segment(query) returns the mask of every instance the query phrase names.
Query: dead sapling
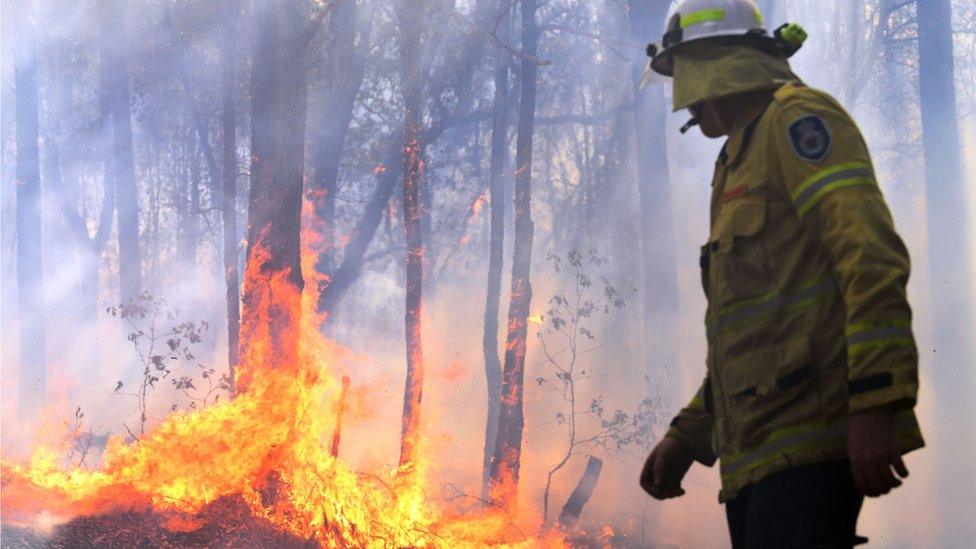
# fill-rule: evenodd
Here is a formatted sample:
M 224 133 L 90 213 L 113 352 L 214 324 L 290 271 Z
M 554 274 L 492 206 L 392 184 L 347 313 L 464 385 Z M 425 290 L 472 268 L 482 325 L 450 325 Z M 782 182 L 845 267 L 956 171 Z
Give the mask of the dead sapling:
M 203 336 L 210 328 L 206 321 L 181 321 L 181 311 L 177 308 L 172 308 L 162 299 L 145 292 L 121 304 L 107 309 L 108 313 L 125 321 L 130 330 L 126 337 L 132 344 L 142 367 L 141 378 L 135 391 L 124 391 L 125 383 L 119 379 L 114 388 L 114 393 L 134 397 L 137 402 L 139 418 L 139 437 L 124 423 L 125 430 L 134 440 L 144 435 L 149 418 L 150 396 L 161 380 L 169 379 L 174 388 L 188 398 L 191 409 L 218 401 L 222 392 L 229 392 L 230 383 L 227 375 L 216 378 L 215 370 L 197 362 L 192 349 L 203 341 Z M 199 387 L 193 375 L 173 375 L 178 371 L 185 371 L 187 365 L 195 363 L 194 370 L 206 384 L 206 388 Z M 175 402 L 171 405 L 171 410 L 179 409 L 179 403 Z
M 77 468 L 87 468 L 86 461 L 92 448 L 92 444 L 94 437 L 91 427 L 86 430 L 84 423 L 85 414 L 79 405 L 74 412 L 73 418 L 70 422 L 66 422 L 67 430 L 64 442 L 66 453 L 65 457 L 71 466 Z

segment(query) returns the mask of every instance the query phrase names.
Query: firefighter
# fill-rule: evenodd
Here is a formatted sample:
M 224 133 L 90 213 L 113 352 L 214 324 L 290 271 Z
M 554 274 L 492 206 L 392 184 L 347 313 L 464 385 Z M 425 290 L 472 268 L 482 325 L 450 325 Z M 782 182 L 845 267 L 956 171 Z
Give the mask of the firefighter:
M 653 498 L 664 499 L 682 496 L 681 480 L 694 460 L 710 467 L 718 459 L 721 479 L 720 501 L 725 504 L 733 547 L 848 547 L 864 541 L 854 530 L 864 496 L 885 495 L 909 475 L 901 456 L 924 445 L 913 409 L 918 389 L 917 356 L 906 293 L 910 261 L 881 194 L 865 143 L 855 123 L 833 97 L 804 85 L 786 61 L 807 37 L 798 25 L 784 25 L 771 35 L 762 29 L 762 17 L 752 0 L 682 0 L 675 9 L 659 46 L 648 46 L 649 72 L 673 77 L 673 110 L 689 109 L 693 117 L 683 130 L 698 124 L 707 137 L 728 136 L 717 160 L 712 185 L 709 239 L 701 248 L 701 276 L 708 303 L 705 322 L 708 344 L 706 376 L 696 395 L 674 418 L 668 431 L 646 460 L 639 483 Z

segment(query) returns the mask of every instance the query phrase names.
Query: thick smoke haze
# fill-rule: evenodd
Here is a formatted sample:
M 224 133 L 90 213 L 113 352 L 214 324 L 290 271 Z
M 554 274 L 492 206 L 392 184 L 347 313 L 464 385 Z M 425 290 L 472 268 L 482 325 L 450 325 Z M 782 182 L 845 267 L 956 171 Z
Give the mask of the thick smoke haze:
M 139 437 L 171 413 L 229 398 L 221 383 L 229 364 L 225 242 L 238 243 L 237 268 L 244 269 L 252 161 L 253 11 L 271 3 L 198 0 L 3 0 L 0 22 L 0 277 L 2 458 L 24 462 L 38 446 L 60 449 L 63 465 L 97 469 L 106 436 Z M 697 250 L 708 234 L 709 182 L 722 141 L 678 131 L 689 115 L 671 112 L 668 82 L 635 92 L 647 40 L 657 39 L 671 1 L 552 0 L 540 5 L 532 170 L 532 289 L 525 366 L 525 412 L 520 497 L 525 513 L 541 518 L 548 474 L 567 455 L 568 405 L 557 373 L 571 361 L 580 375 L 573 392 L 582 442 L 551 477 L 549 520 L 557 516 L 593 455 L 604 460 L 603 471 L 579 524 L 595 533 L 608 524 L 627 547 L 727 547 L 724 509 L 717 503 L 718 469 L 695 465 L 685 482 L 686 497 L 664 502 L 649 499 L 636 484 L 643 458 L 704 377 L 706 344 Z M 944 332 L 944 325 L 976 327 L 976 278 L 952 278 L 976 268 L 976 6 L 969 0 L 767 0 L 760 3 L 770 29 L 789 20 L 803 25 L 811 36 L 790 64 L 805 83 L 833 94 L 861 125 L 881 187 L 912 260 L 909 295 L 921 360 L 918 413 L 927 446 L 905 458 L 911 475 L 902 487 L 864 506 L 858 531 L 878 547 L 963 546 L 976 535 L 973 474 L 962 465 L 976 462 L 974 333 Z M 304 160 L 305 228 L 327 226 L 316 244 L 314 269 L 329 278 L 323 333 L 342 348 L 334 370 L 351 378 L 339 457 L 364 474 L 397 467 L 407 354 L 404 341 L 405 289 L 402 166 L 404 60 L 397 0 L 293 1 L 309 32 L 303 58 L 307 100 Z M 447 501 L 481 496 L 487 405 L 484 320 L 491 248 L 492 119 L 506 112 L 502 172 L 504 218 L 497 345 L 503 360 L 513 267 L 517 136 L 524 60 L 519 2 L 488 0 L 417 0 L 423 18 L 418 61 L 422 77 L 423 186 L 420 195 L 424 274 L 422 330 L 425 373 L 421 425 L 431 462 L 429 498 Z M 950 6 L 955 104 L 934 103 L 954 116 L 954 127 L 923 127 L 923 81 L 935 72 L 919 55 L 918 10 Z M 962 180 L 935 180 L 926 169 L 925 131 L 957 131 Z M 37 215 L 24 217 L 24 104 L 34 94 L 38 148 Z M 558 329 L 560 298 L 594 303 L 576 343 Z M 139 291 L 160 312 L 133 325 L 119 314 L 134 266 Z M 235 106 L 235 203 L 226 203 L 225 98 Z M 621 444 L 601 423 L 617 411 L 641 418 L 643 430 Z M 166 373 L 141 396 L 147 357 L 163 348 Z M 22 274 L 26 233 L 40 235 L 33 275 Z M 933 207 L 942 185 L 962 193 L 946 210 Z M 500 110 L 495 102 L 499 65 L 509 92 Z M 580 287 L 570 258 L 577 253 L 591 286 Z M 31 363 L 43 357 L 44 382 L 27 380 Z M 234 233 L 225 236 L 227 216 L 237 221 Z M 171 328 L 184 325 L 174 348 Z

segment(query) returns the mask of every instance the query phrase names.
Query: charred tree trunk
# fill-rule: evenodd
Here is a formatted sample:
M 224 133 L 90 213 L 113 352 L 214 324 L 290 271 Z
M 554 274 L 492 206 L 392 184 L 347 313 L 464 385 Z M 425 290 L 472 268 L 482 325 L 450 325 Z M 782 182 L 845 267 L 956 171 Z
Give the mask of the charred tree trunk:
M 420 59 L 422 10 L 420 5 L 409 0 L 401 0 L 397 15 L 401 31 L 401 49 L 403 57 L 403 93 L 404 109 L 402 163 L 403 183 L 403 223 L 407 248 L 405 294 L 405 334 L 407 363 L 399 464 L 403 465 L 413 461 L 419 424 L 423 382 L 422 317 L 422 296 L 424 249 L 421 222 L 422 217 L 420 199 L 424 182 L 421 133 L 423 101 Z
M 579 520 L 584 507 L 588 502 L 594 491 L 602 470 L 603 460 L 591 455 L 588 459 L 586 468 L 576 487 L 565 504 L 559 516 L 558 520 L 561 527 L 566 530 L 573 528 Z
M 345 408 L 345 406 L 348 390 L 351 381 L 348 376 L 342 376 L 341 381 L 341 388 L 339 397 L 336 406 L 335 416 L 335 421 L 330 448 L 330 455 L 333 457 L 338 457 L 341 438 L 341 430 Z
M 24 419 L 35 418 L 42 409 L 46 384 L 45 329 L 42 259 L 42 235 L 39 136 L 38 68 L 33 24 L 30 20 L 27 5 L 18 7 L 21 13 L 15 62 L 16 144 L 16 249 L 19 325 L 20 366 L 19 371 L 19 413 Z
M 101 39 L 101 75 L 105 94 L 105 105 L 110 116 L 112 131 L 112 142 L 107 152 L 106 169 L 114 183 L 118 227 L 119 269 L 121 296 L 123 300 L 135 297 L 142 289 L 138 193 L 134 164 L 130 104 L 129 77 L 125 53 L 124 10 L 120 0 L 101 0 L 100 8 L 103 20 Z
M 251 77 L 251 186 L 249 200 L 247 236 L 247 266 L 244 283 L 240 357 L 244 363 L 293 368 L 298 366 L 298 332 L 301 292 L 304 285 L 300 264 L 300 225 L 306 104 L 306 91 L 302 26 L 305 17 L 298 4 L 284 0 L 255 3 L 254 16 L 255 41 Z M 255 356 L 264 346 L 248 346 L 249 341 L 266 337 L 270 340 L 270 356 Z M 238 390 L 245 390 L 253 372 L 238 371 Z
M 236 19 L 239 13 L 237 0 L 226 0 L 220 38 L 221 86 L 222 160 L 222 213 L 223 235 L 223 260 L 227 325 L 228 369 L 231 396 L 236 392 L 235 384 L 238 355 L 240 320 L 240 296 L 238 264 L 240 250 L 237 223 L 237 189 L 236 184 L 238 173 L 237 155 L 234 54 L 236 42 Z
M 534 132 L 537 77 L 537 50 L 539 33 L 536 21 L 536 0 L 522 0 L 521 4 L 522 32 L 521 91 L 516 146 L 516 160 L 514 202 L 514 243 L 511 290 L 504 365 L 502 375 L 498 430 L 492 460 L 490 482 L 491 501 L 505 505 L 515 504 L 517 493 L 523 425 L 523 400 L 527 323 L 532 295 L 530 275 L 534 225 L 531 216 L 532 150 Z
M 962 442 L 971 439 L 969 419 L 974 413 L 971 401 L 958 396 L 959 387 L 971 387 L 974 350 L 972 339 L 975 329 L 973 315 L 972 228 L 968 217 L 957 120 L 950 0 L 917 0 L 917 9 L 920 100 L 926 187 L 930 271 L 934 328 L 933 381 L 939 400 L 939 438 L 945 444 L 958 446 L 945 448 L 939 459 L 939 492 L 950 502 L 954 497 L 963 498 L 976 491 L 976 481 L 957 454 L 965 448 Z M 961 531 L 948 526 L 968 520 L 966 511 L 958 506 L 947 505 L 942 507 L 940 515 L 946 526 L 943 530 L 943 545 L 962 545 Z
M 509 98 L 508 67 L 510 55 L 500 47 L 495 49 L 494 91 L 489 181 L 490 203 L 490 233 L 487 289 L 484 318 L 483 349 L 487 389 L 487 411 L 482 470 L 482 499 L 488 499 L 492 456 L 498 429 L 498 416 L 501 385 L 501 365 L 498 346 L 498 337 L 505 226 L 505 213 L 507 194 L 506 176 L 504 172 L 508 149 L 508 120 Z M 502 4 L 497 24 L 499 41 L 508 43 L 510 21 L 508 4 Z
M 634 52 L 632 75 L 634 100 L 635 146 L 640 210 L 642 262 L 643 266 L 642 302 L 643 308 L 643 361 L 650 374 L 660 379 L 676 363 L 674 321 L 678 312 L 677 265 L 674 241 L 666 142 L 665 114 L 668 110 L 661 85 L 651 85 L 642 90 L 637 88 L 648 58 L 641 52 Z M 628 4 L 632 41 L 640 45 L 659 40 L 669 4 L 667 1 L 647 2 L 630 0 Z

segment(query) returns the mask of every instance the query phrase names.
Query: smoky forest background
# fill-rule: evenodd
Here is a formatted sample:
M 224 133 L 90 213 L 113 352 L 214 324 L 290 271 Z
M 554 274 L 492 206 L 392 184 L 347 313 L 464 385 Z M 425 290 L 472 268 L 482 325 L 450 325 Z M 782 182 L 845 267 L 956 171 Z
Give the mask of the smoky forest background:
M 95 469 L 110 434 L 137 440 L 172 410 L 194 409 L 234 397 L 245 253 L 269 219 L 303 237 L 281 245 L 295 265 L 303 247 L 315 257 L 305 265 L 304 285 L 317 284 L 324 334 L 356 358 L 345 372 L 349 401 L 340 457 L 362 472 L 394 467 L 418 450 L 402 443 L 401 433 L 419 427 L 431 467 L 430 498 L 486 497 L 500 462 L 517 471 L 521 505 L 549 521 L 564 520 L 598 529 L 606 524 L 629 546 L 723 547 L 727 539 L 716 470 L 695 466 L 686 481 L 687 497 L 661 504 L 644 496 L 636 483 L 641 463 L 704 372 L 705 334 L 696 249 L 706 239 L 710 175 L 721 141 L 678 132 L 688 115 L 671 112 L 669 83 L 638 89 L 648 42 L 657 41 L 673 3 L 664 0 L 2 0 L 0 103 L 0 249 L 2 345 L 2 451 L 4 459 L 24 459 L 39 440 L 60 442 L 66 464 Z M 889 205 L 914 260 L 910 291 L 922 359 L 920 417 L 928 447 L 907 458 L 912 477 L 889 497 L 867 503 L 859 532 L 884 547 L 963 545 L 976 536 L 972 519 L 976 477 L 967 467 L 976 457 L 974 350 L 976 129 L 976 5 L 970 0 L 761 0 L 768 29 L 790 20 L 805 26 L 811 37 L 791 62 L 803 81 L 835 95 L 862 126 Z

